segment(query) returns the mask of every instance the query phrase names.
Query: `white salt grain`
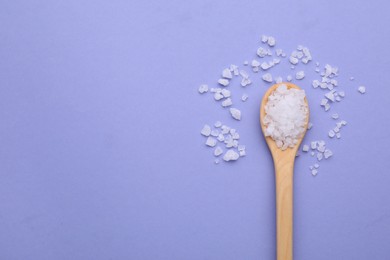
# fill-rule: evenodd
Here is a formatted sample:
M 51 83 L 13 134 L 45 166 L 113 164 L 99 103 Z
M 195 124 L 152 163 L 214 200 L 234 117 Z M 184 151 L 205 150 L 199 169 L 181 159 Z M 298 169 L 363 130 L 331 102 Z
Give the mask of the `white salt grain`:
M 311 149 L 316 149 L 317 145 L 317 142 L 316 141 L 312 141 L 311 144 Z
M 362 94 L 363 94 L 367 91 L 366 90 L 365 86 L 359 86 L 358 91 Z
M 246 151 L 244 150 L 240 151 L 239 152 L 240 157 L 242 157 L 246 155 Z
M 232 74 L 230 69 L 226 68 L 227 69 L 224 69 L 222 73 L 222 77 L 228 79 L 232 79 Z
M 317 163 L 315 163 L 314 166 L 314 168 L 318 169 L 319 168 L 319 164 Z
M 310 122 L 309 121 L 307 129 L 310 130 L 313 126 L 314 125 Z
M 305 76 L 305 75 L 304 71 L 298 71 L 296 74 L 296 79 L 299 80 L 303 79 Z
M 244 64 L 246 66 L 250 63 L 248 61 L 244 61 L 243 65 Z
M 290 75 L 287 76 L 287 81 L 291 82 L 292 80 L 292 76 Z
M 216 92 L 214 95 L 214 99 L 217 100 L 217 101 L 222 99 L 223 98 L 225 97 L 219 92 Z
M 211 133 L 211 128 L 210 126 L 206 124 L 206 126 L 205 124 L 201 131 L 201 134 L 205 136 L 209 136 Z
M 216 145 L 217 141 L 216 139 L 212 137 L 208 137 L 208 139 L 206 141 L 206 145 L 212 147 L 214 147 Z
M 216 121 L 214 125 L 217 129 L 218 128 L 222 126 L 222 123 L 220 121 Z
M 318 170 L 316 169 L 312 169 L 311 172 L 312 175 L 315 176 L 318 174 Z
M 331 139 L 332 138 L 335 136 L 335 132 L 332 130 L 331 129 L 328 133 L 328 135 Z
M 223 160 L 228 161 L 237 160 L 239 158 L 239 154 L 232 149 L 229 149 L 225 154 L 223 158 Z
M 219 79 L 218 82 L 220 85 L 225 86 L 225 87 L 229 85 L 229 80 L 227 79 Z
M 270 47 L 271 47 L 275 46 L 276 42 L 275 38 L 271 36 L 270 37 L 269 35 L 268 40 L 267 42 Z
M 261 47 L 259 47 L 257 51 L 257 55 L 262 58 L 266 56 L 268 53 L 269 52 L 265 49 Z
M 215 159 L 214 163 L 217 164 L 219 164 L 219 159 Z
M 244 103 L 248 98 L 248 95 L 244 93 L 241 98 L 241 99 Z
M 216 130 L 212 130 L 211 132 L 211 136 L 217 137 L 219 135 L 219 131 L 215 129 Z
M 324 158 L 327 159 L 333 155 L 333 154 L 331 150 L 326 149 L 324 153 Z
M 231 92 L 227 89 L 222 89 L 221 92 L 222 95 L 226 98 L 231 96 Z
M 339 139 L 341 138 L 341 133 L 336 133 L 336 138 Z
M 307 145 L 303 145 L 302 150 L 302 151 L 307 152 L 309 151 L 309 146 Z
M 241 120 L 241 111 L 235 108 L 230 108 L 230 112 L 232 117 L 237 120 Z
M 262 78 L 264 81 L 269 82 L 269 83 L 273 81 L 272 75 L 269 73 L 267 73 L 263 75 Z
M 223 152 L 223 149 L 221 147 L 217 146 L 214 151 L 214 155 L 216 156 L 220 156 Z
M 264 35 L 261 36 L 261 40 L 263 43 L 267 43 L 268 39 L 268 36 Z
M 323 159 L 323 154 L 321 153 L 317 153 L 317 160 L 320 161 Z
M 218 135 L 217 140 L 221 142 L 225 141 L 223 140 L 225 139 L 223 134 L 222 133 Z
M 202 94 L 208 92 L 208 85 L 204 84 L 203 84 L 201 85 L 200 85 L 198 90 L 200 94 L 201 93 Z
M 231 106 L 233 104 L 231 98 L 229 98 L 225 99 L 222 103 L 222 106 L 225 107 Z
M 339 117 L 340 116 L 336 113 L 332 114 L 332 116 L 333 119 L 338 119 Z

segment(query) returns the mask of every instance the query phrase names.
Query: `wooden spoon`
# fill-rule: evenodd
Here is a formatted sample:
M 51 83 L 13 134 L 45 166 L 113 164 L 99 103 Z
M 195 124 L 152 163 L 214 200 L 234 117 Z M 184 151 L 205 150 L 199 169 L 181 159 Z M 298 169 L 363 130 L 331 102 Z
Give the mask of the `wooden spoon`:
M 275 171 L 276 195 L 277 239 L 277 260 L 293 260 L 293 175 L 294 163 L 297 151 L 306 132 L 307 126 L 309 119 L 309 113 L 308 111 L 306 123 L 305 131 L 296 145 L 292 148 L 288 148 L 283 151 L 276 146 L 276 142 L 270 137 L 265 137 L 265 139 L 273 158 Z M 268 100 L 269 95 L 279 86 L 282 84 L 286 85 L 288 89 L 292 88 L 301 89 L 297 86 L 288 82 L 285 82 L 277 84 L 270 87 L 263 97 L 260 109 L 260 123 L 264 135 L 266 126 L 262 123 L 265 116 L 265 106 Z M 305 101 L 307 105 L 307 100 L 305 97 Z

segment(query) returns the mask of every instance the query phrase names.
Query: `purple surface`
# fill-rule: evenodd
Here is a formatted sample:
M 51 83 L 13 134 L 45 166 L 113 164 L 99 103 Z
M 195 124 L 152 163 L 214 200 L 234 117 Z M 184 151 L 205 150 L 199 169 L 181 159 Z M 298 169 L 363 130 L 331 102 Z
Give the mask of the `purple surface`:
M 258 106 L 267 86 L 259 80 L 260 75 L 253 76 L 255 83 L 247 89 L 249 101 L 239 105 L 244 119 L 238 124 L 208 96 L 197 95 L 197 86 L 202 83 L 214 85 L 224 67 L 253 59 L 262 33 L 276 36 L 278 45 L 288 53 L 300 43 L 310 48 L 315 61 L 340 67 L 339 85 L 347 92 L 346 100 L 333 108 L 348 122 L 341 141 L 328 141 L 336 156 L 321 164 L 319 176 L 313 178 L 307 168 L 314 161 L 308 156 L 298 158 L 295 170 L 294 259 L 306 260 L 353 259 L 389 259 L 390 223 L 389 97 L 390 41 L 389 3 L 385 1 L 304 1 L 191 1 L 45 1 L 1 1 L 0 9 L 0 259 L 246 259 L 275 259 L 275 213 L 273 166 L 258 125 Z M 204 123 L 211 123 L 220 120 L 238 129 L 247 148 L 247 157 L 233 164 L 213 165 L 212 150 L 205 148 L 199 132 Z M 305 139 L 324 138 L 333 122 L 318 106 L 323 91 L 310 91 L 310 83 L 307 79 L 299 84 L 308 91 L 314 127 Z M 359 83 L 368 86 L 364 97 L 355 92 Z M 281 76 L 291 71 L 278 69 Z M 235 93 L 242 91 L 235 82 Z M 353 83 L 347 79 L 351 76 L 357 78 Z

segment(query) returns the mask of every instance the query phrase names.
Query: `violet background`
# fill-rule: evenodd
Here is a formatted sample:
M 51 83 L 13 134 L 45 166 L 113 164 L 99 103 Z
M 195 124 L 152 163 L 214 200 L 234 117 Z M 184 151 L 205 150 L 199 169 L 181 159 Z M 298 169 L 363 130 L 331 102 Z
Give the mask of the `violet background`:
M 295 168 L 294 257 L 301 260 L 360 259 L 388 259 L 390 254 L 390 208 L 389 111 L 390 25 L 388 1 L 205 1 L 0 1 L 0 259 L 240 259 L 275 259 L 275 209 L 273 168 L 271 159 L 261 134 L 258 120 L 260 100 L 268 85 L 261 82 L 259 73 L 251 77 L 255 82 L 244 90 L 250 96 L 246 104 L 237 100 L 243 91 L 236 80 L 231 86 L 234 101 L 243 113 L 242 122 L 236 122 L 208 95 L 201 96 L 196 91 L 200 83 L 214 86 L 223 68 L 254 58 L 262 34 L 273 35 L 288 55 L 299 43 L 309 47 L 315 60 L 340 67 L 339 85 L 348 95 L 343 102 L 331 108 L 349 123 L 342 131 L 342 140 L 329 140 L 325 133 L 335 122 L 318 107 L 323 91 L 312 91 L 309 80 L 315 75 L 312 62 L 306 69 L 307 78 L 299 84 L 307 90 L 314 126 L 305 139 L 324 138 L 335 153 L 331 160 L 321 163 L 318 176 L 312 177 L 307 167 L 315 161 L 309 156 L 298 157 Z M 213 165 L 212 150 L 204 146 L 205 139 L 198 133 L 205 122 L 211 124 L 218 119 L 238 129 L 242 143 L 247 145 L 247 157 L 231 164 Z M 272 73 L 286 76 L 291 69 L 275 68 Z M 367 87 L 367 93 L 361 96 L 356 90 L 360 83 Z

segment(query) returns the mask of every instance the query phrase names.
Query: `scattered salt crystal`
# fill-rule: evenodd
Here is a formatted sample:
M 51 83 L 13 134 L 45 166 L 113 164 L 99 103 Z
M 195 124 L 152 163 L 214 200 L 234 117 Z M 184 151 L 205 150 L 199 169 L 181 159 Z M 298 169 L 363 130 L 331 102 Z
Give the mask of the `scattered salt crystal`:
M 315 64 L 317 68 L 320 64 L 321 63 L 317 62 Z
M 219 79 L 218 82 L 219 84 L 226 87 L 228 84 L 229 86 L 229 80 L 225 79 Z
M 313 169 L 312 171 L 311 169 L 311 173 L 314 177 L 315 176 L 318 174 L 318 170 L 317 169 Z
M 340 91 L 339 93 L 338 91 L 338 95 L 341 97 L 345 97 L 345 92 L 344 91 Z
M 341 101 L 341 97 L 340 96 L 336 96 L 335 99 L 338 103 L 339 102 Z
M 325 106 L 325 111 L 328 111 L 330 108 L 330 104 L 326 103 L 328 104 L 325 104 L 324 108 Z
M 261 40 L 264 44 L 265 43 L 268 41 L 268 36 L 264 35 L 261 36 Z
M 290 75 L 287 76 L 287 81 L 291 82 L 292 80 L 292 76 Z
M 240 137 L 238 133 L 236 131 L 233 135 L 232 133 L 232 138 L 235 140 L 239 139 Z
M 325 97 L 333 102 L 335 101 L 335 98 L 334 93 L 336 92 L 333 91 L 331 91 L 327 93 L 326 92 Z
M 205 124 L 201 131 L 201 134 L 205 136 L 209 136 L 211 133 L 211 128 L 210 126 L 206 124 L 206 126 Z
M 244 61 L 243 65 L 244 64 L 246 66 L 250 63 L 248 61 Z
M 221 132 L 222 134 L 226 134 L 229 133 L 230 129 L 230 127 L 223 125 L 221 127 L 222 131 Z
M 249 78 L 249 76 L 247 72 L 243 70 L 240 70 L 239 74 L 243 77 L 241 78 Z
M 239 152 L 240 157 L 242 157 L 246 155 L 246 151 L 244 150 L 240 151 Z
M 317 80 L 313 80 L 312 84 L 313 88 L 318 88 L 316 87 L 320 86 L 320 82 Z
M 332 114 L 332 116 L 333 119 L 338 119 L 339 117 L 340 116 L 336 113 Z
M 262 78 L 264 81 L 269 82 L 269 83 L 273 81 L 272 76 L 270 73 L 267 73 L 263 75 Z
M 230 67 L 230 71 L 233 72 L 234 75 L 236 76 L 240 75 L 239 74 L 238 66 L 237 66 L 233 64 L 231 64 Z
M 265 49 L 261 47 L 260 46 L 257 50 L 257 55 L 262 58 L 266 56 L 268 53 L 269 52 Z
M 232 79 L 232 74 L 230 69 L 226 68 L 227 69 L 224 69 L 222 73 L 222 77 L 228 79 Z
M 220 121 L 216 121 L 214 125 L 217 129 L 218 128 L 222 126 L 222 123 Z
M 332 130 L 330 130 L 328 134 L 329 137 L 332 138 L 335 136 L 335 132 Z
M 218 141 L 223 142 L 225 139 L 223 134 L 221 133 L 220 133 L 217 138 Z
M 276 83 L 280 83 L 284 80 L 281 79 L 283 78 L 279 76 L 280 77 L 276 77 L 275 80 Z
M 221 92 L 222 95 L 226 98 L 231 96 L 231 92 L 227 89 L 222 89 Z
M 307 152 L 309 151 L 309 146 L 307 145 L 303 145 L 302 151 Z
M 342 119 L 341 123 L 343 126 L 347 125 L 347 121 L 343 120 Z
M 304 71 L 298 71 L 296 74 L 296 79 L 299 80 L 303 79 L 305 76 Z
M 248 98 L 248 95 L 244 93 L 241 98 L 241 99 L 244 103 Z
M 237 120 L 241 120 L 241 111 L 235 108 L 230 108 L 230 112 L 232 117 Z
M 231 106 L 233 104 L 231 98 L 229 98 L 225 99 L 222 103 L 222 106 L 225 107 Z
M 212 130 L 211 132 L 211 136 L 217 137 L 219 135 L 219 131 L 215 129 L 216 130 Z
M 212 147 L 214 147 L 216 145 L 217 141 L 216 139 L 212 137 L 208 137 L 208 139 L 206 141 L 206 145 Z
M 254 59 L 253 59 L 251 63 L 252 68 L 253 67 L 257 67 L 260 66 L 260 62 Z
M 332 130 L 336 133 L 338 133 L 340 130 L 340 128 L 336 127 Z
M 262 68 L 260 69 L 266 70 L 272 67 L 273 65 L 274 64 L 270 64 L 266 62 L 262 62 L 264 63 L 261 63 L 260 67 Z
M 324 158 L 327 159 L 333 155 L 333 154 L 331 150 L 326 149 L 324 153 Z
M 214 155 L 217 156 L 221 155 L 223 153 L 223 149 L 221 147 L 217 146 L 214 151 Z
M 276 49 L 276 51 L 275 51 L 277 56 L 279 57 L 280 56 L 283 54 L 283 50 L 281 49 Z
M 314 156 L 315 154 L 316 153 L 312 151 L 311 154 L 311 156 Z
M 291 56 L 290 56 L 289 60 L 291 64 L 295 65 L 299 62 L 298 58 Z
M 320 161 L 323 159 L 323 154 L 321 153 L 317 153 L 317 160 Z
M 215 161 L 215 164 L 219 164 L 219 159 L 215 159 L 214 163 Z
M 320 104 L 321 106 L 325 106 L 328 102 L 328 99 L 322 99 Z
M 201 85 L 200 85 L 198 90 L 200 94 L 201 93 L 202 94 L 208 92 L 208 85 L 204 84 L 203 84 Z
M 228 161 L 237 160 L 239 158 L 239 154 L 232 149 L 229 149 L 225 154 L 223 158 L 223 160 Z
M 337 132 L 339 133 L 336 133 L 336 138 L 339 139 L 341 138 L 341 133 Z
M 309 131 L 313 126 L 314 125 L 310 122 L 309 121 L 307 128 Z
M 250 84 L 251 84 L 251 80 L 248 78 L 242 78 L 241 85 L 242 86 L 244 87 Z
M 317 142 L 316 141 L 312 141 L 311 144 L 311 149 L 316 149 L 317 145 Z
M 320 72 L 320 70 L 321 69 L 317 68 L 316 67 L 315 72 L 319 73 L 317 72 Z
M 362 94 L 363 94 L 367 91 L 366 90 L 365 86 L 359 86 L 358 91 Z
M 237 151 L 242 151 L 246 149 L 245 145 L 239 145 L 237 149 L 239 150 Z
M 222 92 L 216 92 L 214 95 L 214 99 L 218 101 L 219 100 L 220 100 L 225 97 L 220 93 Z
M 314 168 L 318 169 L 319 168 L 319 164 L 317 163 L 315 163 L 314 166 Z
M 269 35 L 268 40 L 267 42 L 270 47 L 271 47 L 275 46 L 276 42 L 275 38 L 271 36 L 270 37 Z

